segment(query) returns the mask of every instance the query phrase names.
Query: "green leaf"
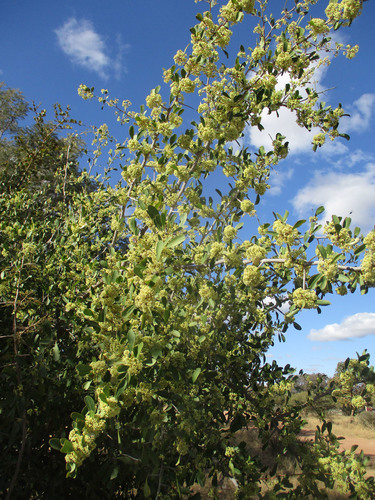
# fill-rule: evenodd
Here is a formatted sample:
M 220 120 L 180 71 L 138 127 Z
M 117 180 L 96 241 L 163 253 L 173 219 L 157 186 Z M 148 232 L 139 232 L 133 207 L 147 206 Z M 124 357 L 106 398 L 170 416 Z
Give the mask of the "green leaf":
M 53 438 L 49 440 L 49 443 L 50 447 L 59 451 L 61 450 L 61 444 L 60 439 L 56 438 Z
M 136 220 L 133 216 L 129 221 L 129 225 L 130 229 L 134 235 L 138 235 L 139 231 L 139 228 L 137 226 Z
M 188 215 L 187 213 L 183 213 L 180 217 L 180 219 L 179 226 L 183 228 L 187 219 L 187 215 Z
M 145 266 L 140 264 L 136 264 L 134 267 L 134 274 L 135 274 L 142 279 L 143 279 L 143 271 L 145 268 Z
M 72 420 L 76 421 L 83 420 L 84 420 L 84 416 L 80 413 L 76 412 L 72 412 L 71 415 Z
M 326 248 L 322 245 L 317 245 L 317 247 L 323 258 L 326 258 L 327 257 L 327 253 Z
M 303 225 L 306 221 L 307 220 L 300 220 L 298 221 L 294 224 L 293 229 L 295 229 Z
M 316 302 L 317 304 L 322 306 L 331 305 L 331 302 L 327 300 L 318 299 Z
M 201 368 L 196 368 L 193 373 L 192 375 L 192 379 L 193 383 L 195 383 L 197 379 L 201 372 Z
M 346 217 L 343 222 L 343 227 L 344 227 L 348 229 L 350 227 L 352 220 L 350 217 Z
M 320 208 L 319 206 L 315 212 L 315 216 L 318 216 L 325 211 L 325 210 L 324 206 L 320 206 Z
M 147 479 L 146 479 L 143 489 L 143 493 L 145 497 L 145 498 L 149 498 L 151 495 L 151 491 L 149 486 L 148 483 Z
M 117 466 L 115 466 L 110 476 L 110 480 L 116 479 L 118 475 L 119 469 L 119 467 Z
M 101 392 L 99 395 L 99 399 L 105 403 L 107 403 L 107 398 L 105 394 L 103 393 L 105 392 Z
M 160 347 L 158 346 L 156 346 L 151 349 L 151 356 L 156 359 L 162 356 L 162 351 Z
M 156 258 L 159 262 L 161 255 L 161 254 L 165 246 L 165 242 L 161 240 L 160 239 L 157 243 L 156 248 Z
M 67 439 L 64 439 L 64 438 L 60 440 L 62 445 L 60 449 L 61 452 L 64 453 L 70 453 L 74 451 L 74 448 L 72 443 Z
M 166 247 L 169 248 L 173 248 L 178 245 L 182 243 L 185 240 L 186 236 L 187 235 L 181 234 L 183 235 L 179 235 L 173 238 L 167 243 Z
M 87 308 L 83 310 L 83 314 L 86 316 L 89 316 L 95 318 L 94 312 L 90 309 Z
M 90 373 L 91 372 L 91 368 L 89 365 L 80 363 L 76 367 L 76 369 L 81 377 L 82 377 Z
M 147 208 L 147 212 L 151 218 L 152 219 L 154 220 L 159 214 L 159 212 L 154 206 L 150 205 Z
M 355 249 L 354 254 L 355 255 L 357 255 L 361 253 L 366 249 L 366 245 L 364 244 L 361 245 Z
M 52 350 L 53 353 L 53 357 L 54 361 L 60 361 L 60 351 L 57 342 L 56 342 Z
M 86 396 L 84 399 L 84 401 L 89 411 L 90 410 L 95 411 L 95 403 L 92 397 L 90 396 Z

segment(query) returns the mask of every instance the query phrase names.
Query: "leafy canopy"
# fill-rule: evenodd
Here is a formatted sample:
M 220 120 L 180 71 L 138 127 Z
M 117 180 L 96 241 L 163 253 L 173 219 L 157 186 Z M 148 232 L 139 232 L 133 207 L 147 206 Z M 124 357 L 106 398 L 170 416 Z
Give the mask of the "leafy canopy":
M 296 317 L 303 308 L 319 309 L 329 303 L 324 297 L 331 292 L 342 294 L 360 287 L 364 293 L 374 285 L 375 231 L 363 238 L 359 228 L 350 229 L 350 219 L 336 216 L 322 228 L 318 221 L 322 206 L 309 221 L 288 222 L 288 215 L 275 214 L 275 221 L 257 226 L 257 207 L 269 188 L 269 173 L 289 154 L 287 138 L 277 134 L 269 151 L 262 147 L 254 154 L 240 144 L 247 126 L 262 128 L 263 114 L 289 108 L 302 128 L 320 130 L 312 139 L 313 150 L 340 135 L 339 122 L 344 109 L 327 106 L 313 86 L 314 72 L 333 55 L 354 56 L 357 48 L 332 43 L 330 33 L 349 25 L 361 13 L 362 3 L 355 0 L 329 3 L 322 18 L 309 17 L 315 1 L 289 2 L 279 16 L 272 15 L 266 1 L 232 0 L 225 2 L 207 1 L 207 11 L 197 15 L 198 22 L 191 30 L 191 45 L 176 53 L 173 66 L 164 71 L 164 86 L 153 89 L 139 112 L 131 111 L 129 102 L 110 98 L 103 88 L 98 101 L 115 109 L 118 121 L 128 127 L 128 138 L 121 143 L 112 138 L 106 123 L 96 130 L 94 141 L 96 159 L 108 151 L 108 168 L 121 168 L 122 180 L 114 187 L 98 180 L 95 189 L 84 189 L 88 174 L 70 178 L 74 189 L 67 182 L 66 169 L 57 170 L 55 192 L 70 193 L 34 212 L 32 206 L 39 193 L 16 187 L 2 201 L 2 237 L 6 242 L 2 256 L 2 305 L 7 312 L 8 350 L 14 364 L 6 373 L 9 397 L 16 398 L 20 427 L 14 431 L 19 441 L 12 448 L 17 465 L 22 463 L 30 415 L 46 416 L 56 430 L 49 444 L 64 453 L 68 477 L 89 478 L 85 487 L 106 496 L 175 498 L 191 494 L 192 485 L 211 479 L 214 496 L 220 476 L 235 478 L 240 499 L 262 494 L 266 491 L 281 498 L 320 497 L 322 485 L 370 499 L 373 493 L 372 479 L 365 479 L 364 458 L 340 452 L 329 425 L 323 424 L 312 444 L 296 440 L 303 423 L 298 402 L 290 408 L 277 405 L 281 394 L 290 399 L 292 367 L 266 363 L 264 355 L 277 338 L 282 339 L 291 325 L 300 330 Z M 29 368 L 33 365 L 36 379 L 56 377 L 59 391 L 38 415 L 40 395 L 30 392 Z M 252 47 L 233 47 L 230 39 L 241 23 L 249 25 L 255 36 Z M 255 431 L 262 446 L 272 454 L 274 461 L 239 438 L 248 425 Z M 293 485 L 280 470 L 286 455 L 299 473 Z M 247 220 L 258 229 L 250 238 L 239 231 Z M 57 423 L 50 420 L 57 399 L 64 408 Z M 82 84 L 78 92 L 86 99 L 94 98 L 95 90 Z M 47 366 L 43 376 L 40 372 L 41 355 Z M 218 179 L 223 188 L 212 193 Z M 184 112 L 190 116 L 190 123 L 183 122 Z M 45 444 L 46 434 L 35 439 Z

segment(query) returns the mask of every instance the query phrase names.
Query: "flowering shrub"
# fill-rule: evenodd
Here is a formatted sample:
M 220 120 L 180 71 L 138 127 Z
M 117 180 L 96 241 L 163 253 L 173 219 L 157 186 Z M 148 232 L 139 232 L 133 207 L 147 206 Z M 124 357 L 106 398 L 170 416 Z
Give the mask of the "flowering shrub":
M 300 127 L 319 129 L 312 142 L 313 150 L 340 135 L 338 127 L 343 110 L 322 104 L 318 93 L 308 86 L 326 51 L 343 52 L 342 48 L 331 49 L 328 33 L 350 23 L 361 11 L 361 1 L 330 2 L 324 19 L 310 18 L 309 10 L 316 0 L 294 2 L 275 17 L 270 14 L 266 2 L 242 0 L 208 1 L 207 11 L 197 15 L 189 47 L 176 53 L 173 65 L 164 71 L 164 85 L 151 90 L 139 112 L 129 110 L 130 102 L 110 99 L 106 88 L 97 97 L 100 104 L 113 108 L 120 123 L 128 125 L 129 137 L 121 143 L 114 139 L 105 123 L 96 130 L 94 141 L 96 159 L 108 153 L 108 167 L 121 167 L 122 180 L 114 188 L 104 180 L 93 189 L 76 190 L 57 207 L 43 206 L 37 215 L 31 210 L 38 195 L 10 190 L 0 200 L 2 249 L 1 301 L 7 309 L 7 353 L 16 351 L 12 395 L 22 393 L 17 417 L 27 428 L 26 410 L 38 411 L 22 387 L 30 383 L 29 366 L 42 380 L 41 357 L 54 356 L 64 393 L 73 393 L 66 402 L 72 420 L 56 429 L 49 445 L 64 453 L 68 477 L 77 479 L 88 470 L 90 488 L 99 478 L 107 496 L 181 498 L 191 494 L 191 487 L 210 478 L 215 491 L 220 475 L 233 477 L 238 485 L 238 498 L 261 494 L 261 483 L 278 474 L 259 458 L 250 456 L 245 442 L 233 447 L 236 432 L 251 423 L 265 448 L 277 438 L 276 458 L 288 455 L 300 472 L 297 485 L 278 479 L 271 494 L 300 498 L 321 496 L 320 480 L 329 488 L 340 482 L 363 498 L 371 498 L 373 487 L 353 454 L 345 458 L 346 479 L 330 429 L 325 429 L 312 445 L 300 443 L 296 454 L 295 442 L 303 423 L 299 403 L 291 409 L 277 407 L 276 398 L 289 398 L 292 368 L 266 363 L 264 355 L 277 337 L 283 337 L 301 309 L 326 306 L 325 294 L 374 286 L 374 238 L 350 229 L 350 220 L 334 216 L 325 230 L 326 239 L 319 238 L 321 206 L 310 221 L 288 222 L 288 215 L 275 214 L 275 222 L 260 225 L 256 235 L 241 234 L 242 218 L 255 217 L 259 203 L 269 188 L 270 172 L 289 154 L 287 138 L 277 134 L 268 152 L 263 146 L 253 155 L 244 146 L 234 150 L 229 143 L 243 138 L 247 126 L 262 128 L 263 111 L 292 110 Z M 254 37 L 232 55 L 231 38 L 239 22 L 252 23 Z M 186 103 L 199 100 L 195 119 L 180 129 Z M 222 172 L 227 181 L 214 202 L 211 189 Z M 81 84 L 79 94 L 85 99 L 95 98 L 95 90 Z M 21 459 L 28 435 L 17 429 Z M 61 168 L 58 189 L 64 194 L 68 186 Z M 281 89 L 278 84 L 286 72 L 290 81 Z M 288 313 L 281 309 L 285 299 L 291 304 Z M 25 198 L 32 215 L 25 216 Z M 354 404 L 357 408 L 361 400 L 354 395 Z M 309 89 L 304 98 L 300 88 Z

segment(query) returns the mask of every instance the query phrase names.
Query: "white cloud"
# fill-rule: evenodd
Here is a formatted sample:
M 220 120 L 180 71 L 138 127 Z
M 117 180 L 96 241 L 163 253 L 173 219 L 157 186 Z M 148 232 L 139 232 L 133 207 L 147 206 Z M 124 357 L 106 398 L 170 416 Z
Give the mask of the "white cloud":
M 88 20 L 84 19 L 78 20 L 75 18 L 69 18 L 62 26 L 55 30 L 59 46 L 72 62 L 82 67 L 98 73 L 102 78 L 107 76 L 112 69 L 118 78 L 123 68 L 122 61 L 122 55 L 124 51 L 128 46 L 122 44 L 118 37 L 117 44 L 119 48 L 119 52 L 114 60 L 111 59 L 107 46 L 101 35 L 96 32 L 92 23 Z
M 296 113 L 284 107 L 278 111 L 278 117 L 275 111 L 270 114 L 264 110 L 262 114 L 262 124 L 265 129 L 261 131 L 256 127 L 250 127 L 248 130 L 248 136 L 251 144 L 257 148 L 263 146 L 267 149 L 272 147 L 272 141 L 278 132 L 284 135 L 289 143 L 290 153 L 300 153 L 308 150 L 312 150 L 312 137 L 319 132 L 318 129 L 312 130 L 311 132 L 306 129 L 299 126 L 296 121 Z
M 336 323 L 330 324 L 319 330 L 311 329 L 308 338 L 313 341 L 338 341 L 364 337 L 371 335 L 375 335 L 375 313 L 369 313 L 365 312 L 363 313 L 357 313 L 351 316 L 346 317 L 340 324 Z
M 323 220 L 330 220 L 332 214 L 351 217 L 354 225 L 359 225 L 363 231 L 368 230 L 374 225 L 375 215 L 375 163 L 369 163 L 365 171 L 352 173 L 343 173 L 335 171 L 331 171 L 327 173 L 321 171 L 315 173 L 314 177 L 304 188 L 300 189 L 292 201 L 294 207 L 300 215 L 306 215 L 306 212 L 321 205 L 325 206 L 326 211 L 323 215 Z
M 350 106 L 345 109 L 350 115 L 350 117 L 343 117 L 342 121 L 342 125 L 341 129 L 346 132 L 352 131 L 356 132 L 360 132 L 364 131 L 368 129 L 370 125 L 371 119 L 375 111 L 375 94 L 371 93 L 364 94 Z

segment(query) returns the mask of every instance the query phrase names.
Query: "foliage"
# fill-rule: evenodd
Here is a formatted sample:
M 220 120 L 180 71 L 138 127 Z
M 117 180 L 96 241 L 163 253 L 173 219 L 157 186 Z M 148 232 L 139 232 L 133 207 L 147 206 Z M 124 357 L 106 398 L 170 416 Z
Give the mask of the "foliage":
M 353 416 L 360 410 L 366 406 L 371 406 L 375 401 L 375 376 L 374 367 L 370 365 L 370 356 L 365 349 L 362 355 L 357 354 L 357 359 L 353 359 L 347 358 L 344 363 L 338 363 L 335 375 L 335 389 L 331 395 L 336 398 L 343 409 L 345 411 Z
M 5 174 L 4 194 L 0 202 L 2 341 L 2 440 L 6 470 L 0 491 L 15 495 L 54 496 L 62 484 L 65 492 L 103 498 L 176 498 L 189 495 L 191 486 L 211 478 L 214 491 L 220 475 L 236 478 L 239 499 L 259 495 L 262 482 L 276 477 L 272 493 L 282 498 L 320 497 L 319 480 L 329 489 L 337 486 L 362 498 L 370 498 L 374 491 L 372 480 L 366 480 L 362 457 L 340 454 L 329 424 L 323 423 L 313 445 L 296 440 L 303 423 L 300 403 L 286 408 L 293 384 L 291 367 L 265 363 L 265 354 L 277 337 L 283 340 L 302 309 L 326 306 L 325 294 L 374 286 L 375 231 L 363 238 L 358 227 L 351 231 L 349 218 L 336 217 L 323 228 L 326 237 L 319 236 L 321 207 L 309 221 L 288 222 L 288 215 L 275 214 L 275 222 L 256 226 L 256 209 L 267 189 L 270 172 L 288 153 L 288 141 L 278 133 L 271 149 L 251 153 L 239 143 L 247 125 L 261 128 L 264 114 L 286 107 L 295 113 L 297 122 L 306 129 L 320 128 L 312 140 L 314 150 L 328 138 L 338 137 L 342 108 L 326 106 L 310 83 L 326 52 L 341 53 L 342 46 L 331 47 L 329 33 L 351 23 L 361 10 L 361 1 L 330 2 L 323 18 L 308 18 L 314 0 L 293 3 L 275 19 L 268 11 L 266 2 L 234 0 L 215 6 L 212 0 L 191 31 L 191 45 L 176 54 L 174 66 L 164 72 L 165 87 L 152 90 L 140 112 L 129 111 L 129 103 L 111 99 L 104 88 L 99 98 L 100 103 L 114 108 L 121 123 L 128 124 L 129 138 L 121 143 L 112 139 L 106 124 L 97 129 L 94 141 L 98 158 L 114 143 L 109 153 L 108 167 L 120 167 L 123 180 L 115 187 L 97 181 L 93 189 L 87 174 L 68 170 L 47 140 L 27 142 L 17 162 L 34 182 L 14 182 Z M 245 442 L 234 443 L 236 432 L 249 425 L 255 428 L 264 448 L 273 446 L 276 459 L 288 456 L 300 473 L 297 486 L 250 452 Z M 242 21 L 254 29 L 254 47 L 233 54 L 230 38 Z M 198 98 L 197 115 L 184 131 L 179 131 L 188 98 L 194 107 Z M 58 470 L 58 455 L 46 446 L 49 437 L 50 446 L 65 455 L 68 479 L 64 480 Z M 52 187 L 38 180 L 39 165 L 54 173 Z M 243 222 L 256 227 L 258 234 L 248 237 L 240 233 Z M 70 124 L 68 115 L 58 113 L 56 130 Z M 95 90 L 81 84 L 79 91 L 84 98 L 92 98 Z M 219 178 L 225 186 L 214 195 L 210 188 Z M 285 301 L 291 303 L 287 314 L 280 308 Z M 345 48 L 347 57 L 353 56 L 356 48 Z M 51 470 L 57 479 L 50 485 Z M 49 188 L 56 196 L 46 196 Z

